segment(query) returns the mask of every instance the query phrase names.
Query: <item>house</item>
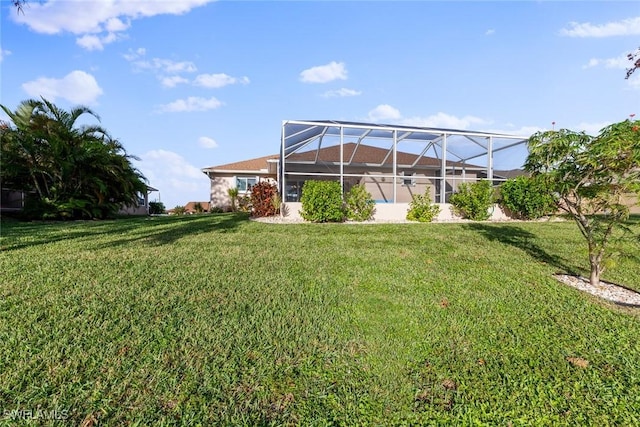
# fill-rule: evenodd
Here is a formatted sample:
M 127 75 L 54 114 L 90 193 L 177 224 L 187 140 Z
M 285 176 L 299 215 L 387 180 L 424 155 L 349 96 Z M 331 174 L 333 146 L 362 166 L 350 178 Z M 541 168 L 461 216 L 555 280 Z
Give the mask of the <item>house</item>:
M 218 208 L 227 209 L 231 204 L 231 200 L 228 194 L 228 190 L 232 188 L 237 188 L 239 196 L 248 195 L 251 187 L 257 183 L 266 180 L 276 182 L 278 173 L 279 154 L 267 156 L 201 169 L 209 177 L 211 182 L 210 193 L 210 206 Z
M 190 201 L 184 206 L 185 210 L 185 214 L 189 214 L 202 213 L 209 212 L 210 208 L 210 202 L 202 202 Z
M 147 191 L 143 193 L 137 193 L 137 201 L 134 205 L 122 207 L 118 213 L 118 214 L 123 215 L 149 215 L 149 197 L 150 193 L 154 192 L 158 192 L 159 190 L 153 187 L 147 185 Z
M 520 169 L 526 158 L 526 138 L 503 134 L 460 130 L 335 121 L 284 121 L 282 125 L 280 153 L 202 169 L 211 181 L 210 201 L 212 206 L 224 208 L 230 204 L 228 189 L 237 187 L 240 195 L 246 194 L 252 185 L 263 180 L 276 182 L 289 211 L 295 213 L 301 196 L 302 187 L 305 181 L 323 179 L 339 181 L 344 191 L 348 191 L 354 184 L 363 184 L 378 204 L 378 213 L 403 217 L 414 194 L 423 194 L 428 188 L 433 201 L 445 204 L 461 183 L 485 179 L 498 183 L 507 179 L 497 171 L 511 171 Z

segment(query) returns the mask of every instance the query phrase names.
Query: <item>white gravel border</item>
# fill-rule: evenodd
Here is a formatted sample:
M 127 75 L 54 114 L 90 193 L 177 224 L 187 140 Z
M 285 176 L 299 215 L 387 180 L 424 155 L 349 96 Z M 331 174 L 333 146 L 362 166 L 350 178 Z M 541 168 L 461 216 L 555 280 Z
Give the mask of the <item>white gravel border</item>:
M 597 286 L 592 286 L 587 278 L 564 274 L 556 274 L 555 277 L 560 282 L 580 290 L 602 298 L 615 303 L 628 306 L 635 306 L 640 308 L 640 293 L 631 290 L 624 287 L 603 281 Z

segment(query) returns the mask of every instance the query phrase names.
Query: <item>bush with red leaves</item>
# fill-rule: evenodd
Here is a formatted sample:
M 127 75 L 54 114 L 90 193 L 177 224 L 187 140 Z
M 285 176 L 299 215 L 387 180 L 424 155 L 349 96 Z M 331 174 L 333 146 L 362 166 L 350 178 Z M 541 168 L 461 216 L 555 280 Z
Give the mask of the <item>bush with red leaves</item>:
M 251 192 L 252 216 L 255 217 L 260 217 L 277 215 L 279 207 L 277 185 L 265 181 L 261 181 L 252 187 Z

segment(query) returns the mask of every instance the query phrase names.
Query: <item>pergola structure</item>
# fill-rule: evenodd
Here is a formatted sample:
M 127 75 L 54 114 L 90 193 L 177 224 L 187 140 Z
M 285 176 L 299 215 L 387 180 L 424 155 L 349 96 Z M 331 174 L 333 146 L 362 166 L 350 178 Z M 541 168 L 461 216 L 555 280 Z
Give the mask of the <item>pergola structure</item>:
M 470 181 L 483 178 L 496 182 L 502 181 L 521 169 L 527 156 L 526 137 L 495 133 L 448 129 L 337 121 L 302 121 L 288 120 L 282 123 L 280 160 L 278 174 L 281 191 L 286 194 L 289 182 L 307 179 L 337 179 L 345 190 L 345 183 L 366 179 L 372 180 L 379 186 L 385 181 L 388 189 L 384 201 L 398 203 L 398 189 L 421 180 L 435 187 L 435 202 L 444 203 L 460 182 Z

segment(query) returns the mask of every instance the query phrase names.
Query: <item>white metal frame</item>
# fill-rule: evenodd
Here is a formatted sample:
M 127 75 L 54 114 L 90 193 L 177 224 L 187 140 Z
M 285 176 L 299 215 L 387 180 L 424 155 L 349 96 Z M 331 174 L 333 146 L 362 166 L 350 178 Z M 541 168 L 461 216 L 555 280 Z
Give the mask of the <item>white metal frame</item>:
M 440 183 L 439 202 L 445 202 L 447 181 L 466 180 L 466 170 L 486 171 L 487 180 L 494 180 L 494 153 L 524 144 L 528 137 L 496 133 L 448 129 L 374 124 L 337 121 L 308 121 L 286 120 L 282 122 L 279 170 L 279 184 L 282 192 L 286 188 L 287 176 L 321 176 L 337 178 L 344 190 L 344 177 L 361 177 L 366 175 L 345 173 L 345 165 L 351 165 L 357 149 L 369 139 L 382 139 L 391 141 L 391 148 L 380 165 L 369 165 L 373 171 L 385 164 L 392 155 L 393 204 L 397 202 L 397 184 L 405 179 L 398 171 L 398 144 L 402 141 L 414 141 L 426 144 L 412 166 L 414 166 L 432 149 L 436 156 L 440 153 L 440 169 L 439 176 L 426 177 Z M 315 160 L 303 162 L 290 160 L 288 164 L 319 164 L 319 155 L 323 140 L 328 134 L 339 138 L 339 161 L 337 165 L 339 173 L 315 172 L 296 172 L 287 170 L 287 160 L 292 154 L 302 152 L 313 143 L 317 143 Z M 483 151 L 466 155 L 456 149 L 456 144 L 452 139 L 462 137 Z M 345 140 L 345 131 L 349 131 L 349 136 L 356 139 L 356 148 L 346 163 L 344 150 Z M 468 161 L 487 156 L 486 166 L 474 165 Z M 450 165 L 454 162 L 462 163 L 462 177 L 455 176 L 456 167 Z M 367 177 L 389 177 L 389 174 L 366 174 Z M 494 149 L 496 140 L 509 143 Z M 447 177 L 448 172 L 454 173 Z

